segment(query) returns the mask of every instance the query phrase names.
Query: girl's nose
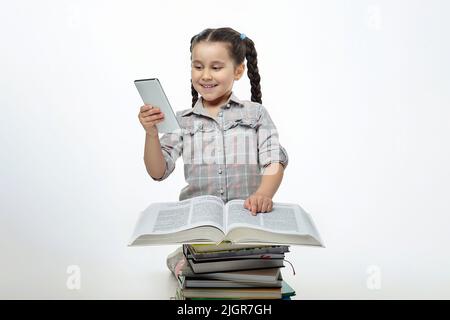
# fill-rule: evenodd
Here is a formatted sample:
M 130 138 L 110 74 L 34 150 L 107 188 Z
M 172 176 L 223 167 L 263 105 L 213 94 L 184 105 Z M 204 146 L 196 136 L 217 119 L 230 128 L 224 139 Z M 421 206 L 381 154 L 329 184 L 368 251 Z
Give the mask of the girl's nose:
M 210 79 L 211 79 L 210 73 L 206 71 L 204 71 L 202 75 L 203 80 Z

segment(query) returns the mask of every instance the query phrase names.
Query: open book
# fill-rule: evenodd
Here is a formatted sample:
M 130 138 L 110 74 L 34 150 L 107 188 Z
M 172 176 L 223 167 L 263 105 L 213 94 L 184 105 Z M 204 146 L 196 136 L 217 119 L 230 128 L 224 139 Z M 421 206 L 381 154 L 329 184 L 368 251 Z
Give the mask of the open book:
M 141 213 L 128 246 L 186 243 L 219 243 L 223 241 L 229 241 L 233 243 L 260 244 L 283 244 L 324 246 L 311 217 L 298 204 L 274 203 L 272 211 L 268 213 L 260 213 L 254 216 L 244 206 L 244 200 L 231 200 L 225 204 L 219 197 L 209 195 L 196 197 L 178 202 L 160 203 L 153 203 Z

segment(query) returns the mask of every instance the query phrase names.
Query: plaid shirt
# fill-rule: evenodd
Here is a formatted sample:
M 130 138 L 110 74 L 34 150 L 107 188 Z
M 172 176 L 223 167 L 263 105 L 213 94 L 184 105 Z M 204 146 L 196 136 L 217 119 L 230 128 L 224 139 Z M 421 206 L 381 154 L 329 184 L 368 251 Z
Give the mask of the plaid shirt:
M 261 104 L 250 101 L 241 101 L 232 93 L 226 104 L 222 106 L 216 118 L 210 116 L 204 107 L 200 96 L 193 108 L 177 112 L 176 116 L 181 128 L 173 133 L 167 133 L 160 137 L 161 149 L 166 162 L 166 169 L 164 175 L 158 179 L 152 178 L 158 181 L 166 179 L 174 170 L 176 160 L 182 155 L 184 163 L 184 173 L 187 185 L 181 190 L 179 201 L 201 195 L 214 195 L 220 197 L 225 203 L 234 199 L 245 199 L 257 190 L 260 184 L 264 168 L 272 163 L 281 163 L 285 168 L 288 163 L 288 154 L 278 141 L 278 132 L 267 111 Z

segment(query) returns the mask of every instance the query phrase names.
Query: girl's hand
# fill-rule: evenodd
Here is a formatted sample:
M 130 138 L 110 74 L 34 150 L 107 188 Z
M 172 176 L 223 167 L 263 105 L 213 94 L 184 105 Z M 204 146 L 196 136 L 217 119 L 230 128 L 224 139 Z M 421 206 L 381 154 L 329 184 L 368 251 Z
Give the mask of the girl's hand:
M 154 137 L 154 136 L 158 137 L 158 133 L 156 125 L 164 120 L 164 114 L 160 110 L 160 109 L 151 105 L 146 104 L 140 107 L 140 111 L 138 115 L 139 120 L 148 135 Z
M 247 210 L 251 211 L 252 215 L 256 215 L 259 212 L 269 212 L 272 210 L 273 204 L 272 199 L 269 197 L 263 194 L 256 192 L 255 192 L 246 199 L 244 203 L 244 208 L 249 209 Z

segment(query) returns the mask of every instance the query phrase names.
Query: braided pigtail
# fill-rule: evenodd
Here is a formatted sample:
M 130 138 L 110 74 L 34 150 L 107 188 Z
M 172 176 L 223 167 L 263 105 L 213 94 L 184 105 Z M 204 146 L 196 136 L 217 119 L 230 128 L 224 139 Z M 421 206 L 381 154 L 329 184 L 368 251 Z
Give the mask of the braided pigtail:
M 250 38 L 246 38 L 242 41 L 244 41 L 246 45 L 247 72 L 249 80 L 250 78 L 251 88 L 251 101 L 257 102 L 262 104 L 262 96 L 260 83 L 261 79 L 258 68 L 257 63 L 257 53 L 253 42 Z
M 192 108 L 194 107 L 198 99 L 198 93 L 195 89 L 192 83 L 192 82 L 191 80 L 191 84 L 192 100 Z

